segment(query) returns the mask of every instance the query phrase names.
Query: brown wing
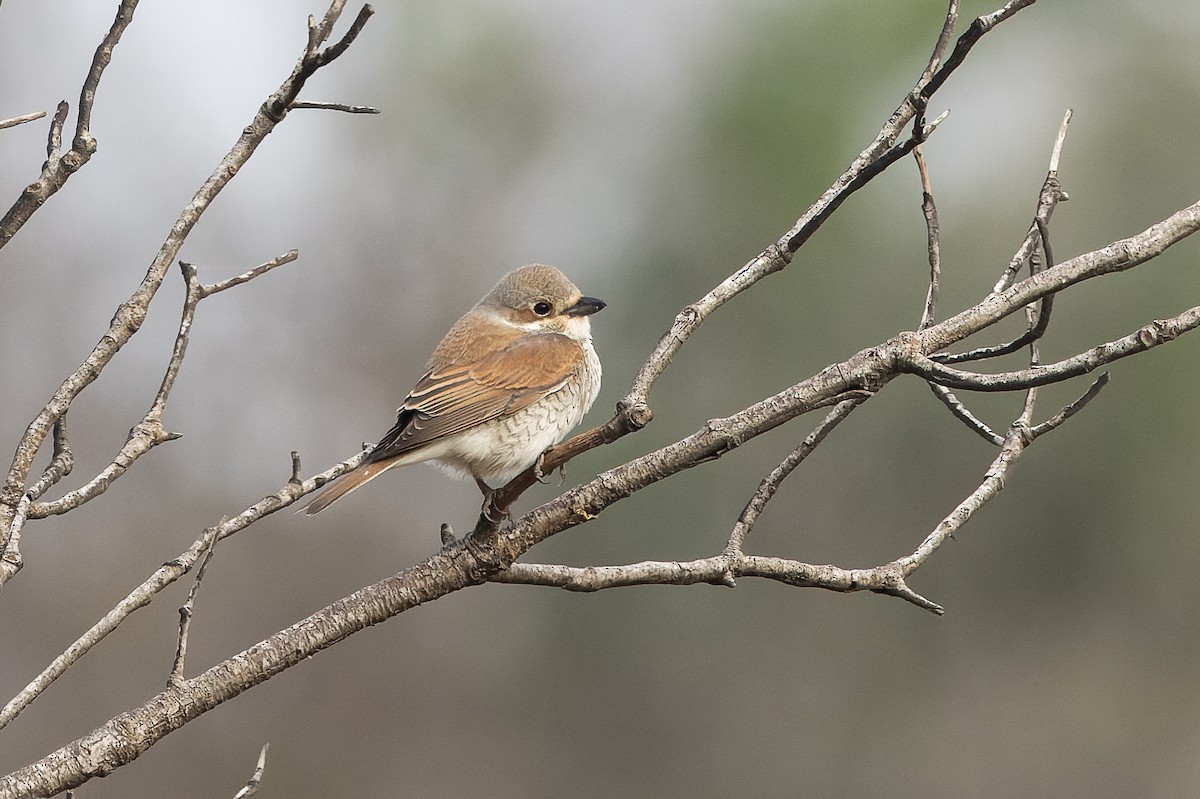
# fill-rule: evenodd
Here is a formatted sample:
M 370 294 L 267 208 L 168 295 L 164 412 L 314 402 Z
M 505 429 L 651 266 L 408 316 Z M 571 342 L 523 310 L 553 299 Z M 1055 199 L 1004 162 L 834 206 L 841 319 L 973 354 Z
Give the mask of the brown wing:
M 371 462 L 389 458 L 434 440 L 456 433 L 492 419 L 517 412 L 562 387 L 583 358 L 580 345 L 571 338 L 558 334 L 531 334 L 521 337 L 503 349 L 484 358 L 475 364 L 442 368 L 427 373 L 412 390 L 398 411 L 397 423 L 383 438 L 368 457 Z

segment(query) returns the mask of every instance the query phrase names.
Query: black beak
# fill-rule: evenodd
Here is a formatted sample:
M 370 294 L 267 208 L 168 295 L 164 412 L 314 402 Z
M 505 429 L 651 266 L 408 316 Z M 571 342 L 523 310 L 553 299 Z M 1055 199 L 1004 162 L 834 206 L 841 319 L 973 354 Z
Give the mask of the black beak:
M 593 297 L 583 296 L 573 305 L 565 309 L 564 313 L 568 315 L 579 316 L 584 316 L 593 314 L 601 310 L 606 307 L 606 303 L 602 300 Z

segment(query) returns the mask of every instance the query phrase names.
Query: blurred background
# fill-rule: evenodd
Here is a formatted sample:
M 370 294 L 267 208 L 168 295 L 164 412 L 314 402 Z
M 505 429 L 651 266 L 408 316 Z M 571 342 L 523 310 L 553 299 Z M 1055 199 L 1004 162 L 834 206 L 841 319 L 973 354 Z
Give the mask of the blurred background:
M 312 79 L 303 98 L 379 106 L 380 117 L 300 110 L 289 116 L 203 218 L 181 253 L 211 283 L 298 247 L 300 261 L 202 303 L 165 424 L 184 438 L 154 450 L 101 498 L 67 517 L 27 525 L 21 547 L 27 567 L 0 595 L 0 697 L 6 701 L 120 598 L 224 515 L 235 514 L 287 481 L 293 448 L 311 475 L 379 438 L 443 330 L 511 267 L 553 262 L 610 307 L 593 321 L 606 383 L 588 424 L 603 422 L 673 315 L 782 234 L 872 137 L 919 75 L 942 22 L 945 3 L 470 0 L 457 3 L 383 3 L 347 55 Z M 1076 796 L 1190 796 L 1200 785 L 1200 587 L 1196 337 L 1115 365 L 1111 385 L 1086 411 L 1028 451 L 1003 492 L 913 578 L 913 588 L 948 608 L 941 619 L 892 598 L 801 590 L 746 578 L 736 589 L 649 587 L 583 594 L 493 584 L 461 592 L 365 631 L 195 721 L 81 796 L 230 796 L 249 776 L 261 744 L 272 743 L 261 796 Z M 952 112 L 926 148 L 943 227 L 943 319 L 984 295 L 1025 234 L 1063 110 L 1076 109 L 1059 174 L 1072 199 L 1055 213 L 1052 243 L 1060 260 L 1137 232 L 1197 199 L 1200 7 L 1189 0 L 1074 0 L 1034 5 L 986 37 L 930 108 Z M 313 3 L 142 3 L 101 84 L 92 122 L 100 150 L 0 253 L 0 333 L 5 343 L 0 434 L 11 446 L 58 384 L 85 356 L 149 265 L 177 214 L 300 55 Z M 710 318 L 654 389 L 652 426 L 569 464 L 567 485 L 663 445 L 918 322 L 927 269 L 916 166 L 905 160 L 851 199 L 786 269 Z M 980 480 L 995 452 L 952 418 L 917 380 L 898 380 L 844 424 L 786 484 L 748 541 L 748 551 L 856 568 L 907 554 Z M 198 599 L 186 670 L 191 676 L 340 597 L 431 555 L 441 521 L 466 530 L 479 508 L 476 489 L 423 467 L 398 472 L 316 519 L 281 512 L 220 545 Z M 813 426 L 814 416 L 643 492 L 530 552 L 529 561 L 601 564 L 714 555 L 758 482 Z M 10 772 L 160 691 L 170 667 L 185 579 L 123 625 L 0 734 L 0 771 Z M 0 119 L 72 102 L 117 4 L 9 0 L 0 12 Z M 150 402 L 169 354 L 184 286 L 172 273 L 141 332 L 70 411 L 76 469 L 59 490 L 76 488 L 110 460 Z M 1060 299 L 1042 357 L 1049 362 L 1198 303 L 1197 242 L 1186 242 L 1150 265 L 1075 289 Z M 0 203 L 7 207 L 42 164 L 47 121 L 0 132 Z M 1019 411 L 1020 397 L 969 397 L 972 408 L 999 430 Z M 1042 418 L 1087 388 L 1083 381 L 1043 393 Z M 961 28 L 999 3 L 966 0 Z M 520 510 L 557 495 L 554 483 L 525 495 Z

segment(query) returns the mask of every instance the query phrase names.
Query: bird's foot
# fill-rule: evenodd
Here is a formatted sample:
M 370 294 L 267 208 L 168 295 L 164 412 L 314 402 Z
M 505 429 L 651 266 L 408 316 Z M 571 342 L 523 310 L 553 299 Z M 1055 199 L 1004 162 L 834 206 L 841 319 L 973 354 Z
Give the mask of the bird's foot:
M 511 514 L 507 509 L 500 507 L 497 501 L 499 490 L 489 490 L 485 493 L 485 497 L 481 511 L 482 515 L 487 522 L 497 526 L 511 518 Z
M 546 478 L 549 476 L 544 471 L 546 452 L 543 452 L 534 463 L 534 475 L 536 480 L 543 485 L 549 482 Z M 559 474 L 560 481 L 559 483 L 560 487 L 565 481 L 565 463 L 559 466 L 557 470 Z

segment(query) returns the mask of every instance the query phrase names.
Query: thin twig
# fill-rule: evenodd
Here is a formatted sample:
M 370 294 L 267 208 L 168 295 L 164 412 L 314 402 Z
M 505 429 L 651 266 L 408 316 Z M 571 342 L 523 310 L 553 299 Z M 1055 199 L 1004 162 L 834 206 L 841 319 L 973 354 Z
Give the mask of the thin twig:
M 183 243 L 203 213 L 283 117 L 273 110 L 294 99 L 306 80 L 321 64 L 308 63 L 303 55 L 292 73 L 263 104 L 216 169 L 198 190 L 178 218 L 138 288 L 117 310 L 109 327 L 82 364 L 68 376 L 22 435 L 0 491 L 0 531 L 8 530 L 24 493 L 29 470 L 53 424 L 67 411 L 74 400 L 99 374 L 141 326 L 150 304 Z M 8 550 L 0 553 L 0 586 L 20 570 L 20 560 L 9 556 Z M 335 0 L 325 18 L 330 27 L 345 0 Z M 370 15 L 366 7 L 351 31 L 355 36 Z M 0 224 L 0 247 L 4 242 L 6 217 Z M 132 10 L 136 3 L 128 0 L 120 8 Z M 123 30 L 120 16 L 113 30 Z M 347 46 L 353 37 L 348 33 L 343 41 Z M 333 61 L 334 55 L 326 57 L 322 63 Z
M 47 115 L 45 111 L 40 111 L 6 119 L 0 121 L 0 129 L 4 129 L 12 127 L 42 118 Z
M 105 69 L 111 61 L 114 49 L 133 18 L 138 0 L 121 0 L 114 22 L 96 50 L 81 89 L 75 132 L 70 150 L 61 156 L 61 136 L 67 113 L 67 103 L 61 102 L 58 107 L 49 134 L 48 157 L 37 180 L 26 186 L 16 201 L 0 220 L 0 249 L 5 246 L 38 208 L 64 185 L 68 178 L 86 164 L 96 149 L 96 142 L 90 131 L 90 123 L 96 92 Z
M 73 149 L 95 151 L 95 142 L 90 133 L 91 119 L 96 94 L 104 71 L 111 62 L 113 52 L 121 36 L 132 21 L 139 0 L 122 0 L 113 23 L 108 33 L 97 48 L 81 90 Z
M 340 41 L 322 50 L 318 49 L 329 37 L 346 4 L 346 0 L 334 0 L 319 24 L 309 17 L 308 38 L 304 55 L 297 64 L 287 86 L 287 90 L 276 94 L 264 106 L 264 110 L 272 120 L 279 122 L 292 107 L 306 80 L 319 69 L 338 58 L 357 37 L 374 12 L 370 5 L 364 5 L 346 33 Z
M 994 431 L 984 422 L 977 417 L 947 388 L 934 382 L 927 381 L 926 384 L 932 392 L 950 411 L 955 417 L 964 423 L 967 427 L 989 443 L 998 446 L 1003 445 L 1004 437 Z
M 1030 438 L 1034 439 L 1056 428 L 1080 410 L 1096 397 L 1099 393 L 1109 382 L 1109 374 L 1105 371 L 1091 385 L 1087 391 L 1077 399 L 1063 408 L 1059 413 L 1043 422 L 1030 428 L 1029 433 Z
M 264 744 L 261 750 L 252 776 L 243 788 L 236 793 L 233 799 L 248 799 L 256 794 L 262 779 L 265 767 L 266 756 L 269 748 L 269 742 Z
M 941 269 L 940 252 L 940 228 L 927 165 L 920 147 L 916 146 L 913 151 L 914 158 L 917 164 L 922 190 L 922 209 L 927 231 L 927 248 L 930 276 L 926 299 L 918 329 L 922 330 L 931 325 L 936 317 L 936 310 L 940 284 Z
M 25 493 L 31 500 L 35 501 L 62 479 L 70 474 L 73 468 L 74 460 L 67 436 L 66 429 L 66 415 L 56 421 L 53 430 L 53 452 L 51 462 L 47 466 L 39 480 Z
M 65 101 L 59 101 L 47 135 L 47 161 L 43 163 L 43 173 L 61 159 L 62 137 L 63 131 L 69 111 L 69 104 Z
M 291 110 L 302 109 L 315 109 L 332 110 L 354 114 L 380 114 L 381 112 L 379 108 L 371 106 L 351 105 L 341 103 L 297 100 L 291 104 Z
M 1056 175 L 1059 170 L 1059 165 L 1064 142 L 1068 127 L 1073 115 L 1073 110 L 1068 107 L 1061 122 L 1059 131 L 1056 137 L 1054 147 L 1052 151 L 1049 168 L 1050 174 Z
M 196 566 L 208 548 L 210 531 L 206 530 L 185 551 L 160 567 L 57 657 L 33 680 L 0 710 L 0 730 L 7 725 L 72 665 L 112 632 L 134 612 L 150 604 L 157 595 Z M 366 456 L 365 451 L 299 484 L 289 479 L 284 485 L 235 516 L 216 525 L 215 540 L 220 541 L 245 529 L 264 517 L 289 506 L 304 496 L 358 466 Z
M 1025 241 L 993 288 L 993 293 L 999 293 L 1007 289 L 1014 281 L 1021 264 L 1029 258 L 1040 236 L 1038 219 L 1043 227 L 1048 224 L 1050 217 L 1059 202 L 1069 200 L 1069 195 L 1061 189 L 1058 180 L 1059 165 L 1069 123 L 1073 115 L 1072 109 L 1067 108 L 1053 143 L 1046 179 L 1039 195 L 1038 206 Z
M 954 49 L 944 63 L 919 91 L 926 100 L 934 94 L 965 59 L 971 50 L 986 33 L 1024 8 L 1033 4 L 1037 0 L 1012 0 L 994 12 L 976 18 L 956 43 Z
M 7 563 L 16 570 L 21 568 L 22 561 L 19 550 L 20 531 L 28 518 L 36 500 L 54 485 L 73 470 L 74 459 L 66 436 L 65 415 L 56 421 L 53 430 L 53 454 L 51 460 L 36 483 L 22 496 L 12 522 L 6 529 L 0 530 L 0 554 Z
M 838 403 L 814 430 L 766 477 L 761 481 L 759 487 L 744 508 L 732 530 L 724 551 L 725 555 L 736 557 L 742 554 L 745 539 L 756 523 L 761 512 L 774 496 L 783 481 L 820 445 L 830 432 L 849 416 L 852 411 L 867 400 L 868 395 L 861 395 Z
M 193 616 L 195 599 L 204 576 L 214 553 L 219 531 L 227 519 L 222 519 L 221 523 L 212 527 L 205 531 L 206 543 L 204 554 L 199 563 L 193 583 L 185 602 L 179 609 L 180 622 L 177 640 L 177 650 L 167 683 L 168 687 L 182 684 L 185 678 L 183 676 L 191 621 Z
M 292 249 L 287 252 L 268 261 L 244 273 L 213 284 L 205 284 L 200 286 L 199 293 L 201 299 L 236 286 L 241 285 L 279 266 L 298 260 L 299 253 L 297 249 Z
M 1104 365 L 1165 343 L 1200 326 L 1200 306 L 1196 306 L 1174 317 L 1153 322 L 1124 337 L 1099 345 L 1057 362 L 1021 370 L 989 374 L 970 372 L 944 366 L 923 355 L 915 355 L 904 364 L 905 370 L 949 388 L 988 392 L 1021 390 L 1034 386 L 1044 386 L 1088 373 Z

